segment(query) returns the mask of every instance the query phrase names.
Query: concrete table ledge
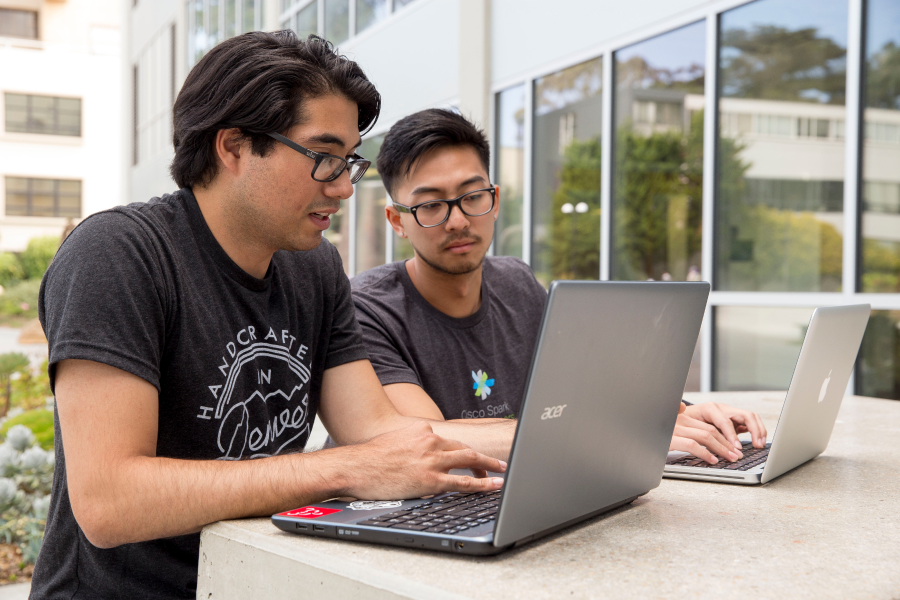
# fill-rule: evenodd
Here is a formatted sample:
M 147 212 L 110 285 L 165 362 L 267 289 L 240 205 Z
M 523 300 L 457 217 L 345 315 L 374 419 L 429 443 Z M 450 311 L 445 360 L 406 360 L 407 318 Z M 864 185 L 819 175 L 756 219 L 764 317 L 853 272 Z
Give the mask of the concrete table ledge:
M 900 465 L 900 402 L 858 397 L 846 397 L 829 447 L 821 457 L 763 486 L 752 487 L 664 479 L 658 488 L 626 507 L 497 557 L 469 557 L 292 535 L 276 529 L 267 518 L 220 522 L 203 529 L 197 598 L 222 600 L 236 598 L 485 598 L 717 598 L 740 595 L 758 598 L 900 598 Z M 784 393 L 687 394 L 689 401 L 719 401 L 757 411 L 764 420 L 772 438 Z

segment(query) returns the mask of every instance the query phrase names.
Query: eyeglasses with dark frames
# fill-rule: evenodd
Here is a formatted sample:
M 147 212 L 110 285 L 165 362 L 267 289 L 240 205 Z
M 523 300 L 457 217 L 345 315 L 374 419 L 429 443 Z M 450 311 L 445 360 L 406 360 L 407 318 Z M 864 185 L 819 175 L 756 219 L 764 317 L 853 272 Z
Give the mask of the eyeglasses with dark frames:
M 321 182 L 329 182 L 338 178 L 348 168 L 351 183 L 357 183 L 364 175 L 371 164 L 369 160 L 355 154 L 349 160 L 333 155 L 316 152 L 308 149 L 294 142 L 288 138 L 280 134 L 272 132 L 267 135 L 315 161 L 311 174 L 313 180 Z
M 468 192 L 456 198 L 448 200 L 431 200 L 412 206 L 406 206 L 394 202 L 393 206 L 400 212 L 412 214 L 420 226 L 425 228 L 436 227 L 447 221 L 454 205 L 460 208 L 463 214 L 472 217 L 482 216 L 489 213 L 494 208 L 496 187 L 489 187 Z

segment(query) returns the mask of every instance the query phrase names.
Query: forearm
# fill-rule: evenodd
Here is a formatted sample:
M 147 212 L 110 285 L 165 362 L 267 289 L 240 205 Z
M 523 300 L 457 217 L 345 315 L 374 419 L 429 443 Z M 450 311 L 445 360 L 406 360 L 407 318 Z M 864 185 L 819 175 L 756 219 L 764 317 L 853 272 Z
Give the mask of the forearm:
M 429 421 L 435 433 L 443 437 L 459 441 L 469 446 L 478 452 L 504 461 L 508 460 L 517 424 L 516 419 L 494 418 L 487 418 L 483 419 L 474 419 L 442 421 Z
M 345 471 L 339 469 L 341 449 L 245 461 L 195 461 L 143 456 L 136 456 L 107 465 L 90 476 L 78 472 L 79 481 L 73 481 L 73 473 L 69 473 L 71 501 L 76 518 L 93 544 L 103 547 L 197 532 L 205 525 L 219 520 L 253 516 L 264 516 L 337 496 L 346 485 Z

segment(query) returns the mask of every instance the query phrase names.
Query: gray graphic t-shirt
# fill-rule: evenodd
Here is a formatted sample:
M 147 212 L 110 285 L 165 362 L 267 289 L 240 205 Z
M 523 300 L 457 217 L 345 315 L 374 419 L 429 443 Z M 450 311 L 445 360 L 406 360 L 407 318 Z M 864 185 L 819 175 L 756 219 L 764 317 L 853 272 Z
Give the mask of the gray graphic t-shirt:
M 486 257 L 483 270 L 481 307 L 474 315 L 459 319 L 448 316 L 431 306 L 414 287 L 403 262 L 393 263 L 372 269 L 355 277 L 351 282 L 353 298 L 366 347 L 374 368 L 382 384 L 409 383 L 421 386 L 437 404 L 445 419 L 514 417 L 518 415 L 547 294 L 524 262 L 510 257 Z
M 65 241 L 44 278 L 39 305 L 40 317 L 49 341 L 51 385 L 56 364 L 65 359 L 84 359 L 108 364 L 145 379 L 159 390 L 158 456 L 202 460 L 242 460 L 302 451 L 309 435 L 318 406 L 323 370 L 366 357 L 338 251 L 326 241 L 309 252 L 276 252 L 264 280 L 250 276 L 230 259 L 209 230 L 191 191 L 184 191 L 93 215 L 80 224 Z M 74 518 L 68 496 L 63 440 L 56 420 L 56 469 L 45 541 L 34 572 L 33 596 L 43 598 L 194 598 L 196 586 L 199 542 L 197 534 L 100 549 L 89 543 Z

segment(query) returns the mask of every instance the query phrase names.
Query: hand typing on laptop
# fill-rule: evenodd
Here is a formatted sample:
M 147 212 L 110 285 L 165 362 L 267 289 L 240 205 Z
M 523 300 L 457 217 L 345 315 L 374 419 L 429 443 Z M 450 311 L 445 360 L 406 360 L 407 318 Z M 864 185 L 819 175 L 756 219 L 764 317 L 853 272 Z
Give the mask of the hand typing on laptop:
M 751 434 L 753 447 L 765 448 L 767 433 L 760 416 L 752 412 L 717 403 L 710 403 L 688 406 L 682 403 L 677 420 L 670 450 L 687 452 L 712 464 L 716 464 L 718 460 L 715 455 L 726 457 L 732 462 L 742 459 L 741 443 L 738 439 L 738 434 L 747 432 Z

